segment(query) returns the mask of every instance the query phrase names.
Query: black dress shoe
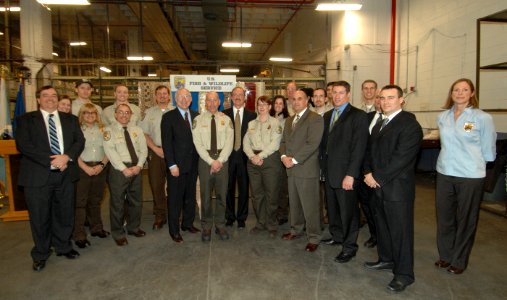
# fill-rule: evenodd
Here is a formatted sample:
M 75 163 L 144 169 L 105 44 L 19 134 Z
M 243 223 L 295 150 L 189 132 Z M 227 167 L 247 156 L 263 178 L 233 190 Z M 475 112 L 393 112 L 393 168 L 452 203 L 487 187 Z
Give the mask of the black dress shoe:
M 278 225 L 282 225 L 288 222 L 288 219 L 286 218 L 281 218 L 279 219 L 278 220 Z
M 37 261 L 33 261 L 33 263 L 32 267 L 34 271 L 42 271 L 40 270 L 44 269 L 46 262 L 46 260 L 41 260 Z
M 239 229 L 244 229 L 246 225 L 245 226 L 245 221 L 238 221 L 238 226 L 237 224 L 238 228 Z
M 179 233 L 175 235 L 171 234 L 170 235 L 174 242 L 179 243 L 183 243 L 183 241 L 182 237 Z
M 462 274 L 464 271 L 465 270 L 457 267 L 451 266 L 447 269 L 447 271 L 448 273 L 456 275 Z
M 86 245 L 91 246 L 91 243 L 86 239 L 82 240 L 77 240 L 75 241 L 75 245 L 79 247 L 80 248 L 85 248 L 88 246 Z
M 320 243 L 323 244 L 333 246 L 341 245 L 343 243 L 335 241 L 332 239 L 324 239 L 323 241 L 322 239 Z
M 193 226 L 192 226 L 188 228 L 186 227 L 181 227 L 182 232 L 183 231 L 187 231 L 191 233 L 196 233 L 201 231 L 197 228 Z
M 396 279 L 394 279 L 388 284 L 387 289 L 392 292 L 400 292 L 404 290 L 405 290 L 406 287 L 412 283 L 406 283 Z
M 166 221 L 162 219 L 157 219 L 159 220 L 155 220 L 152 227 L 153 230 L 158 230 L 162 228 L 163 228 L 163 226 L 166 222 Z
M 235 221 L 230 220 L 227 220 L 225 226 L 230 227 L 232 227 L 234 222 Z
M 110 235 L 110 232 L 103 230 L 99 230 L 101 231 L 91 233 L 91 236 L 94 237 L 105 238 Z
M 118 246 L 123 246 L 128 245 L 128 240 L 125 238 L 121 238 L 116 240 L 115 241 Z
M 435 266 L 441 268 L 448 268 L 450 265 L 451 264 L 443 260 L 440 259 L 434 263 Z
M 386 262 L 379 261 L 375 262 L 366 262 L 364 263 L 364 267 L 371 270 L 392 270 L 394 266 L 395 265 L 391 262 Z
M 136 237 L 143 237 L 147 234 L 141 229 L 137 229 L 136 231 L 128 231 L 128 235 L 132 235 Z
M 375 238 L 371 237 L 364 243 L 364 245 L 365 247 L 370 248 L 374 248 L 377 244 L 377 242 Z
M 356 254 L 354 253 L 347 253 L 342 251 L 337 257 L 336 255 L 335 262 L 342 263 L 344 263 L 349 262 L 352 258 L 356 256 Z
M 69 252 L 65 253 L 57 253 L 57 256 L 64 256 L 68 259 L 74 259 L 78 257 L 79 256 L 80 256 L 79 252 L 75 251 L 77 250 L 71 249 Z

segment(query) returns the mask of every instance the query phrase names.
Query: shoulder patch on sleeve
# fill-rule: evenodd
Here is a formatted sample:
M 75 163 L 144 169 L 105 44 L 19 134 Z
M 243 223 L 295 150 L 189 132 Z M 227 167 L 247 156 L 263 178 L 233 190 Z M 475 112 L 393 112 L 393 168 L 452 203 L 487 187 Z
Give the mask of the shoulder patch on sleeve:
M 195 118 L 194 119 L 192 122 L 192 129 L 195 129 L 197 125 L 197 122 Z
M 111 138 L 111 132 L 109 130 L 105 130 L 107 131 L 104 131 L 103 136 L 103 138 L 105 141 L 109 141 Z

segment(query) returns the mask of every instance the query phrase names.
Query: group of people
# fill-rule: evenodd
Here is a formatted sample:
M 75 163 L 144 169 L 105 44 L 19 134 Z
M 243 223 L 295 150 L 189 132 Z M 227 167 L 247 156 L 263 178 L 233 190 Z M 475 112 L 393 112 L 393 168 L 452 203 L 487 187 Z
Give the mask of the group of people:
M 229 240 L 228 228 L 237 223 L 238 230 L 245 228 L 250 190 L 257 223 L 249 232 L 254 235 L 267 232 L 272 239 L 278 236 L 278 226 L 290 219 L 290 230 L 280 237 L 288 241 L 306 236 L 308 242 L 304 250 L 314 253 L 321 244 L 343 246 L 334 261 L 345 264 L 356 256 L 361 207 L 371 235 L 364 245 L 370 248 L 377 246 L 378 261 L 364 263 L 365 268 L 373 270 L 391 270 L 395 276 L 386 288 L 395 292 L 402 291 L 415 280 L 413 268 L 414 231 L 415 165 L 423 135 L 421 127 L 413 114 L 403 110 L 404 100 L 402 88 L 389 84 L 378 90 L 376 81 L 366 80 L 362 85 L 363 107 L 357 108 L 351 104 L 351 85 L 345 81 L 330 82 L 325 89 L 298 88 L 294 82 L 287 84 L 287 96 L 259 97 L 256 101 L 256 113 L 246 109 L 246 91 L 238 86 L 231 91 L 232 107 L 221 112 L 219 95 L 215 92 L 206 92 L 205 109 L 200 114 L 189 109 L 192 102 L 191 93 L 184 88 L 177 90 L 174 108 L 167 86 L 158 86 L 155 91 L 155 105 L 146 110 L 143 119 L 140 108 L 128 102 L 128 87 L 119 84 L 114 91 L 115 103 L 103 110 L 91 102 L 92 82 L 80 79 L 76 84 L 77 98 L 71 103 L 59 104 L 56 89 L 48 85 L 36 92 L 40 110 L 19 117 L 16 144 L 22 156 L 19 184 L 24 187 L 35 246 L 32 250 L 33 270 L 43 270 L 54 246 L 57 255 L 73 259 L 80 255 L 72 246 L 71 238 L 79 249 L 90 245 L 84 225 L 89 226 L 91 236 L 105 238 L 111 234 L 118 246 L 128 245 L 127 235 L 141 237 L 146 234 L 140 226 L 142 205 L 142 170 L 146 160 L 153 197 L 154 231 L 168 223 L 170 237 L 177 243 L 183 243 L 182 231 L 201 234 L 202 242 L 211 241 L 213 229 L 219 240 Z M 466 268 L 476 229 L 486 162 L 494 160 L 496 135 L 491 116 L 478 109 L 473 83 L 467 79 L 460 79 L 451 86 L 444 112 L 438 118 L 442 149 L 438 160 L 436 193 L 439 259 L 434 265 L 459 275 Z M 110 233 L 103 228 L 100 207 L 106 181 L 110 191 Z M 194 226 L 196 206 L 196 181 L 199 177 L 201 230 Z M 323 225 L 328 222 L 331 239 L 322 240 Z

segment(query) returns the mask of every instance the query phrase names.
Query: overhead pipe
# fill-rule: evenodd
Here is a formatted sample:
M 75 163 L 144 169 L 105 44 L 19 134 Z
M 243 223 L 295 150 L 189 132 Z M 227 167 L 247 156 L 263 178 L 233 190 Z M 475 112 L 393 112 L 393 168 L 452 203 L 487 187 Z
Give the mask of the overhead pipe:
M 390 84 L 394 84 L 394 79 L 395 57 L 395 42 L 396 20 L 396 0 L 391 0 L 392 4 L 391 5 L 391 31 L 390 44 L 391 42 L 390 49 L 390 76 L 389 80 Z

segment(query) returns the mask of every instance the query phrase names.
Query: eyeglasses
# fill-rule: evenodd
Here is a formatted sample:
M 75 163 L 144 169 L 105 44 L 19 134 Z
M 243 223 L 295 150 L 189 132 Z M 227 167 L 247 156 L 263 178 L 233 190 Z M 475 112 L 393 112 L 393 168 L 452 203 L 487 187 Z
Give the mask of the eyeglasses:
M 129 111 L 117 111 L 116 113 L 120 115 L 127 116 L 131 114 L 131 112 Z

